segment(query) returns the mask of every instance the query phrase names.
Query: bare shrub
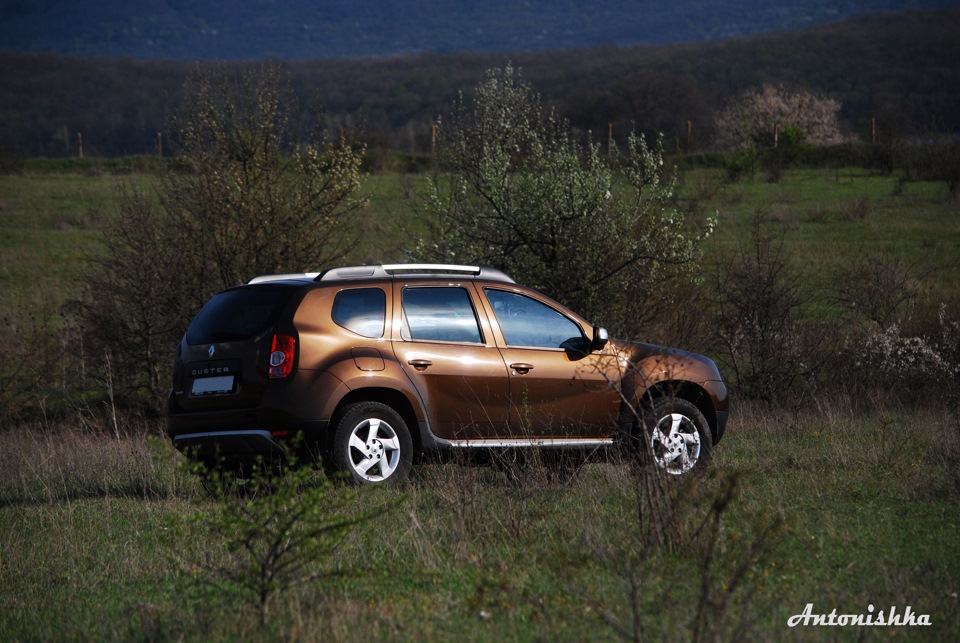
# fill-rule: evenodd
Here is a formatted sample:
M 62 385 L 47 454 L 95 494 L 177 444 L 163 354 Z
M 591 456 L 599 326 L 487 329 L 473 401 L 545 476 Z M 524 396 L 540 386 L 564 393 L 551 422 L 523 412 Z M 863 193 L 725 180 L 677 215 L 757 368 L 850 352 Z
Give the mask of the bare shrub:
M 840 207 L 840 216 L 842 220 L 853 222 L 863 221 L 867 219 L 870 213 L 870 207 L 867 198 L 860 198 L 845 204 Z
M 833 299 L 845 308 L 851 316 L 872 322 L 883 329 L 910 316 L 912 307 L 923 292 L 922 284 L 941 268 L 937 266 L 923 269 L 920 260 L 908 262 L 898 255 L 891 252 L 866 253 L 858 251 L 842 263 L 833 280 Z
M 162 364 L 171 353 L 191 316 L 215 292 L 241 283 L 258 274 L 318 269 L 342 257 L 354 242 L 350 216 L 365 203 L 356 194 L 361 182 L 360 167 L 364 148 L 344 138 L 330 144 L 320 128 L 302 132 L 292 116 L 297 105 L 284 90 L 277 68 L 268 67 L 235 79 L 223 70 L 200 75 L 189 81 L 177 128 L 180 150 L 179 164 L 162 174 L 155 194 L 142 187 L 125 185 L 118 194 L 116 209 L 103 228 L 103 245 L 89 257 L 84 293 L 75 302 L 93 354 L 107 356 L 114 366 L 116 385 L 136 393 L 143 391 L 156 404 L 167 384 Z
M 768 230 L 764 211 L 756 211 L 749 245 L 741 245 L 738 254 L 731 260 L 717 265 L 713 278 L 713 285 L 716 296 L 715 342 L 718 359 L 733 376 L 733 381 L 745 397 L 773 400 L 791 388 L 799 379 L 812 373 L 819 343 L 802 323 L 803 312 L 813 299 L 800 286 L 797 275 L 792 272 L 784 248 L 783 237 L 777 238 Z
M 171 243 L 169 222 L 142 186 L 128 183 L 118 186 L 114 212 L 107 216 L 101 230 L 106 243 L 92 252 L 88 257 L 83 278 L 84 286 L 81 296 L 71 304 L 77 309 L 88 341 L 88 348 L 96 357 L 96 377 L 103 379 L 116 372 L 117 387 L 126 391 L 143 385 L 157 401 L 167 382 L 165 360 L 170 355 L 189 315 L 195 306 L 194 293 L 184 293 L 177 278 L 185 249 Z

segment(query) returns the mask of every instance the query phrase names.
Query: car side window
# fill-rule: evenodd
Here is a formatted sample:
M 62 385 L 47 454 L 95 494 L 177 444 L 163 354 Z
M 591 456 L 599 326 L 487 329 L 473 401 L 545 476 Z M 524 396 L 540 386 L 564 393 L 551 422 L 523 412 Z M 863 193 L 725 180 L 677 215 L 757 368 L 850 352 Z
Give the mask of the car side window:
M 511 292 L 487 288 L 485 293 L 493 309 L 507 345 L 525 347 L 558 348 L 569 339 L 583 337 L 582 331 L 578 325 L 558 311 L 543 303 L 523 295 Z
M 403 290 L 402 298 L 403 322 L 402 335 L 404 339 L 469 343 L 483 343 L 476 314 L 467 291 L 460 287 L 410 287 Z
M 371 338 L 380 338 L 384 334 L 386 311 L 386 299 L 384 291 L 378 288 L 363 288 L 339 291 L 336 295 L 332 310 L 332 318 L 335 323 L 344 328 L 364 337 Z

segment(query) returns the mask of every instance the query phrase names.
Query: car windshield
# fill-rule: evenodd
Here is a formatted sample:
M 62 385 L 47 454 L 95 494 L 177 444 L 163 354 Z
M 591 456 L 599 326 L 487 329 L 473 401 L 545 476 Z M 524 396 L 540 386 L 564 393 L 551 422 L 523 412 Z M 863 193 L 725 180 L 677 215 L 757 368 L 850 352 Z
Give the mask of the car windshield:
M 192 345 L 244 340 L 254 336 L 274 323 L 296 288 L 291 286 L 271 285 L 267 286 L 245 287 L 221 292 L 208 301 L 200 311 L 187 329 L 186 336 L 187 343 Z

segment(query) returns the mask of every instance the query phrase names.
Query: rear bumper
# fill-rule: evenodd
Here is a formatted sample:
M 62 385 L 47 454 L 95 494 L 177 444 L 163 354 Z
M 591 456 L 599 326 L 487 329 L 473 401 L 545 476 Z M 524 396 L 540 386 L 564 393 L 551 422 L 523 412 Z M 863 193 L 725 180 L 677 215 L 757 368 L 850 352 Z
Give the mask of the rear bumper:
M 224 457 L 251 458 L 262 456 L 268 459 L 282 455 L 284 450 L 281 444 L 275 440 L 269 431 L 261 430 L 245 430 L 231 431 L 224 431 L 193 433 L 184 434 L 173 437 L 174 446 L 194 460 L 214 461 Z
M 177 449 L 192 458 L 207 460 L 228 457 L 253 458 L 260 455 L 267 458 L 286 451 L 286 445 L 291 443 L 310 449 L 319 443 L 323 448 L 327 443 L 329 420 L 306 421 L 277 410 L 257 409 L 198 412 L 176 411 L 174 404 L 169 404 L 166 416 L 166 432 Z

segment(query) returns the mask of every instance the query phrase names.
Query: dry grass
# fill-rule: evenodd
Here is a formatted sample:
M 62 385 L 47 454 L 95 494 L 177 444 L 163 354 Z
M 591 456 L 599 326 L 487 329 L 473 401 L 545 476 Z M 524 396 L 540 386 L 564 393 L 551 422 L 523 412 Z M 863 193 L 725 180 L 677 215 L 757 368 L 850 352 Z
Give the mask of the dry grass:
M 26 425 L 4 431 L 0 436 L 0 504 L 56 503 L 87 498 L 107 498 L 111 497 L 151 499 L 188 497 L 196 493 L 196 481 L 176 466 L 177 455 L 161 433 L 159 421 L 142 421 L 124 428 L 121 434 L 75 430 L 61 426 L 50 428 Z
M 214 506 L 181 470 L 169 447 L 152 439 L 159 426 L 146 422 L 121 434 L 66 428 L 5 430 L 0 436 L 0 629 L 13 638 L 328 640 L 493 639 L 752 638 L 823 637 L 821 630 L 788 630 L 785 620 L 806 605 L 862 613 L 868 604 L 905 607 L 933 616 L 933 639 L 960 628 L 955 593 L 960 571 L 955 545 L 960 510 L 960 419 L 948 409 L 870 409 L 856 414 L 850 402 L 838 398 L 795 413 L 740 403 L 705 475 L 686 481 L 661 481 L 631 461 L 615 458 L 588 463 L 561 476 L 547 454 L 534 454 L 521 463 L 500 454 L 491 466 L 460 462 L 420 465 L 404 488 L 368 490 L 358 495 L 350 512 L 380 505 L 384 510 L 346 536 L 331 563 L 352 573 L 332 581 L 289 589 L 275 603 L 265 627 L 232 591 L 212 588 L 199 561 L 226 555 L 225 542 L 195 528 L 195 517 Z M 879 637 L 916 632 L 883 629 Z

